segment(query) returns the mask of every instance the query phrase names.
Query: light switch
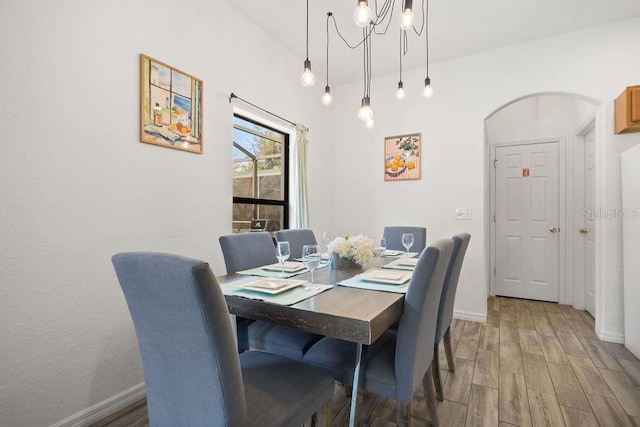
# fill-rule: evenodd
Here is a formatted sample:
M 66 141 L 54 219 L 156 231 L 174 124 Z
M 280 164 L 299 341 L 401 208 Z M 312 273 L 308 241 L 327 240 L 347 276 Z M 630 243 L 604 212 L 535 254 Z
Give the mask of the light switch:
M 472 212 L 471 208 L 457 208 L 455 214 L 455 220 L 471 220 L 472 218 Z

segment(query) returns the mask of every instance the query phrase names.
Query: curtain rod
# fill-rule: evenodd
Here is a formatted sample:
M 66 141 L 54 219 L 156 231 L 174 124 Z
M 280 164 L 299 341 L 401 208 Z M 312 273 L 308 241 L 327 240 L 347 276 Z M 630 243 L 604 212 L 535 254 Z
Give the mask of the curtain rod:
M 239 97 L 233 93 L 231 93 L 229 97 L 229 100 L 230 104 L 233 98 L 238 99 L 262 111 L 280 119 L 294 126 L 297 126 L 297 124 L 278 115 L 260 107 L 244 99 Z

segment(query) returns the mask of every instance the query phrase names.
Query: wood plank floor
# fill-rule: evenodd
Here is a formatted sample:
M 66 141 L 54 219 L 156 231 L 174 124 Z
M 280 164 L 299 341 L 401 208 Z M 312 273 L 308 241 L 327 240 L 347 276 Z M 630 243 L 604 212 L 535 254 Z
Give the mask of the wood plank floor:
M 455 373 L 448 372 L 444 349 L 440 349 L 440 364 L 445 401 L 437 403 L 441 426 L 601 426 L 640 426 L 640 361 L 623 346 L 598 340 L 594 332 L 594 320 L 588 313 L 558 304 L 499 297 L 488 298 L 488 318 L 485 324 L 455 319 L 452 325 L 452 343 L 456 368 Z M 365 393 L 362 410 L 363 424 L 371 426 L 395 426 L 396 407 L 394 401 Z M 148 426 L 146 404 L 143 400 L 93 425 L 99 427 Z M 334 415 L 333 426 L 348 425 L 349 407 L 343 387 L 336 387 L 333 405 Z M 423 393 L 419 387 L 412 403 L 412 425 L 422 426 L 429 425 Z

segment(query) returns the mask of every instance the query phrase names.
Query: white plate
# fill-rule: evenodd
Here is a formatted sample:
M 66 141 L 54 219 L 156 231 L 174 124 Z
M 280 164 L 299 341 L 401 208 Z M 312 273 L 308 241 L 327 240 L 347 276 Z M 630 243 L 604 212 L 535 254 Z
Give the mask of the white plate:
M 289 261 L 284 263 L 284 272 L 291 273 L 300 271 L 305 269 L 304 263 L 298 262 Z M 261 267 L 263 270 L 272 271 L 283 271 L 283 265 L 279 263 L 268 265 Z
M 307 281 L 301 280 L 280 279 L 274 278 L 265 278 L 259 280 L 243 283 L 236 286 L 238 288 L 243 289 L 275 295 L 298 286 Z
M 397 256 L 405 253 L 404 251 L 394 250 L 385 250 L 385 253 L 384 251 L 383 256 Z
M 404 257 L 406 258 L 400 258 L 399 260 L 395 261 L 396 264 L 401 265 L 411 266 L 415 267 L 418 261 L 418 258 L 408 258 Z
M 392 271 L 388 270 L 379 270 L 375 269 L 364 273 L 358 276 L 359 278 L 363 280 L 381 283 L 390 284 L 401 285 L 405 283 L 410 280 L 412 273 L 411 271 L 402 271 L 396 270 Z

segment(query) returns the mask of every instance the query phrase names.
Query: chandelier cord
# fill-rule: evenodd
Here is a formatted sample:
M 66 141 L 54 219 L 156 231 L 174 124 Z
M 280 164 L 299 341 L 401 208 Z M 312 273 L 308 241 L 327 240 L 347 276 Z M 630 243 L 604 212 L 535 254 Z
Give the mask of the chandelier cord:
M 370 89 L 371 85 L 372 69 L 371 65 L 372 63 L 372 40 L 370 37 L 367 43 L 368 47 L 368 55 L 367 68 L 368 76 L 367 93 L 367 97 L 370 97 Z
M 356 49 L 362 45 L 372 34 L 381 35 L 387 34 L 386 33 L 393 16 L 393 7 L 395 4 L 395 0 L 385 0 L 380 13 L 377 12 L 377 1 L 375 2 L 376 14 L 376 21 L 372 24 L 368 30 L 363 31 L 363 37 L 357 44 L 353 45 L 343 36 L 338 27 L 336 19 L 332 12 L 329 12 L 333 21 L 336 32 L 348 48 L 352 49 Z M 387 18 L 387 14 L 389 16 L 384 32 L 376 32 L 376 28 Z
M 423 31 L 428 24 L 428 19 L 427 15 L 428 11 L 428 0 L 422 0 L 422 10 L 423 20 L 419 32 L 413 25 L 413 29 L 415 33 L 419 36 L 423 35 Z M 426 4 L 426 10 L 425 7 L 425 2 Z
M 369 30 L 365 32 L 363 30 L 363 37 L 358 43 L 352 44 L 346 39 L 340 31 L 334 15 L 332 12 L 328 12 L 328 16 L 330 16 L 333 21 L 334 27 L 338 35 L 349 49 L 356 49 L 362 45 L 372 34 L 379 35 L 385 35 L 393 18 L 395 2 L 395 0 L 385 0 L 378 13 L 378 5 L 377 0 L 375 2 L 376 19 L 370 27 Z M 423 21 L 419 31 L 413 26 L 413 31 L 420 37 L 428 24 L 428 0 L 422 0 Z M 377 29 L 385 20 L 387 21 L 383 31 L 377 31 Z M 408 50 L 408 43 L 406 40 L 404 49 L 405 55 Z M 307 40 L 308 38 L 308 24 L 307 26 Z M 308 10 L 307 12 L 307 23 L 308 21 Z M 307 57 L 308 55 L 308 45 L 307 47 Z
M 377 0 L 376 0 L 375 4 L 376 12 L 376 22 L 374 22 L 373 30 L 376 35 L 382 35 L 386 34 L 390 24 L 393 18 L 393 12 L 395 4 L 395 0 L 391 1 L 387 0 L 383 5 L 381 14 L 378 14 L 377 9 Z M 377 26 L 381 24 L 386 18 L 388 13 L 389 14 L 387 22 L 384 31 L 378 32 L 376 30 Z
M 399 81 L 402 82 L 402 62 L 403 50 L 402 46 L 403 36 L 403 31 L 401 28 L 400 33 L 400 38 L 399 61 Z
M 306 9 L 306 56 L 307 60 L 309 56 L 308 51 L 309 53 L 309 0 L 307 0 Z
M 426 0 L 426 11 L 423 12 L 425 17 L 424 19 L 425 23 L 424 22 L 425 27 L 426 51 L 426 69 L 427 79 L 429 76 L 429 36 L 428 15 L 428 0 Z M 423 1 L 423 6 L 424 4 L 424 0 Z
M 327 14 L 326 29 L 326 70 L 327 88 L 329 85 L 329 20 L 332 16 L 332 12 L 328 12 Z

